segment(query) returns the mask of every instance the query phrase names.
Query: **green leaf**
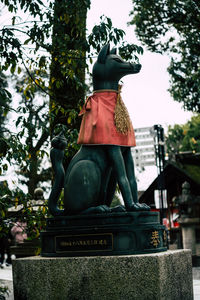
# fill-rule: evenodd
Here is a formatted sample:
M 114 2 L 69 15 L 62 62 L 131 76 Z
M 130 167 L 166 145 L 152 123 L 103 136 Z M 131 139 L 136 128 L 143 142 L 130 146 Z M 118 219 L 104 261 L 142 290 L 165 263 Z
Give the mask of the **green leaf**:
M 13 16 L 12 19 L 12 25 L 15 25 L 16 16 Z
M 18 65 L 17 73 L 20 74 L 22 70 L 21 69 Z
M 3 170 L 6 171 L 8 170 L 8 165 L 6 164 L 3 165 Z
M 14 73 L 16 69 L 16 65 L 12 65 L 10 69 L 11 74 L 15 74 Z
M 40 68 L 45 66 L 46 62 L 46 57 L 44 56 L 42 56 L 39 61 L 39 66 Z
M 57 79 L 56 84 L 56 88 L 59 89 L 61 85 L 59 81 Z
M 33 39 L 29 38 L 28 39 L 24 41 L 24 45 L 26 45 Z

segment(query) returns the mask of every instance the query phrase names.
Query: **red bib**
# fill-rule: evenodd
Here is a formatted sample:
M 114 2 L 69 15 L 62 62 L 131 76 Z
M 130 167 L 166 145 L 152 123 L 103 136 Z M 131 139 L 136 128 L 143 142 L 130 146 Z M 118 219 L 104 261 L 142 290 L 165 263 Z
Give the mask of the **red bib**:
M 114 119 L 116 102 L 118 93 L 114 91 L 102 91 L 94 92 L 93 96 L 88 97 L 86 101 L 82 110 L 79 115 L 83 115 L 82 121 L 80 129 L 77 144 L 98 145 L 112 145 L 127 146 L 131 147 L 136 145 L 135 140 L 135 136 L 133 128 L 131 123 L 129 131 L 125 134 L 118 132 L 116 128 Z

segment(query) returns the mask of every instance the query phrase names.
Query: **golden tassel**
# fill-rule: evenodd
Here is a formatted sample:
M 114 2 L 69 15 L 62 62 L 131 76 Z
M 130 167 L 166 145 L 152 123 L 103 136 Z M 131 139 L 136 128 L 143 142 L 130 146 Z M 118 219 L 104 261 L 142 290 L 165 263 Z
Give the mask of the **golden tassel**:
M 132 125 L 128 111 L 121 97 L 121 91 L 122 85 L 119 85 L 118 90 L 117 100 L 115 108 L 114 119 L 115 125 L 118 132 L 126 135 L 131 129 L 131 125 Z

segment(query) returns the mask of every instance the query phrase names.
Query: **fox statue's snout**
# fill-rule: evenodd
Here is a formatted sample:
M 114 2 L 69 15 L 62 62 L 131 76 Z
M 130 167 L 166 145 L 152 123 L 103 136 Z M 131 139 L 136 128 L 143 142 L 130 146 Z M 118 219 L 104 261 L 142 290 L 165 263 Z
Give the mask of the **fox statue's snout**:
M 141 64 L 136 64 L 129 62 L 124 61 L 120 56 L 116 54 L 116 48 L 115 48 L 110 51 L 110 47 L 109 44 L 108 44 L 103 47 L 93 68 L 93 82 L 94 90 L 105 89 L 109 89 L 118 90 L 118 83 L 121 78 L 127 75 L 131 74 L 135 74 L 141 71 Z
M 141 69 L 142 65 L 140 64 L 136 64 L 130 63 L 132 67 L 134 74 L 139 73 Z

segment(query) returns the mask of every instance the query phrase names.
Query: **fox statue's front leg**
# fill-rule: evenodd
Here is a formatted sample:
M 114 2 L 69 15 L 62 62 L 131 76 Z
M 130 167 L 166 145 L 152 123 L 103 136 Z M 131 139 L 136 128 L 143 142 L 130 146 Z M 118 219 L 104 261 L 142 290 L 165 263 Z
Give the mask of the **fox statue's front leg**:
M 60 216 L 64 214 L 64 210 L 60 210 L 58 207 L 58 203 L 59 199 L 62 189 L 64 186 L 64 181 L 65 173 L 63 165 L 64 150 L 67 144 L 67 143 L 64 137 L 61 132 L 61 134 L 57 136 L 52 140 L 52 144 L 53 148 L 51 149 L 50 156 L 52 164 L 52 167 L 54 171 L 54 176 L 55 178 L 51 193 L 48 202 L 48 206 L 50 214 L 54 216 Z

